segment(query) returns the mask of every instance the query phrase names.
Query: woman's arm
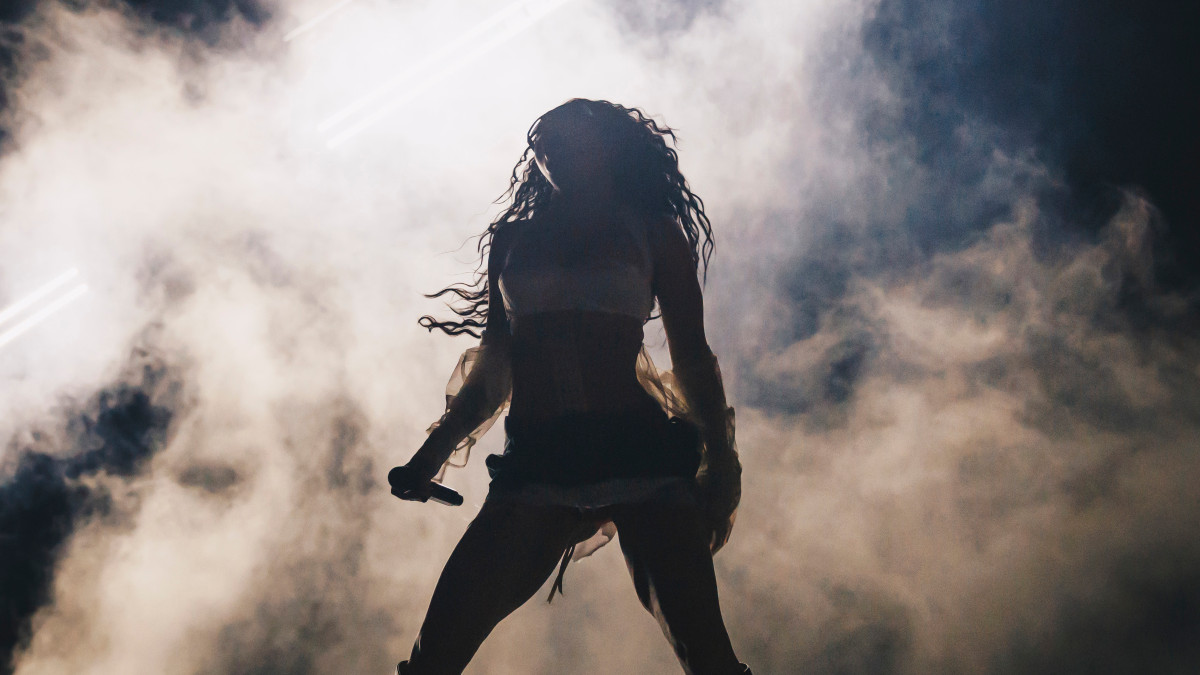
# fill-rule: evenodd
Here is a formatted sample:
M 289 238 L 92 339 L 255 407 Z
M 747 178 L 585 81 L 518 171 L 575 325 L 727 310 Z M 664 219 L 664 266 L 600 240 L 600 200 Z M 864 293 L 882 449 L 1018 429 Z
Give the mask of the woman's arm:
M 728 407 L 717 361 L 706 340 L 703 316 L 703 301 L 690 246 L 677 224 L 670 219 L 651 225 L 651 242 L 654 253 L 654 290 L 658 298 L 672 362 L 672 372 L 681 390 L 693 421 L 699 425 L 705 448 L 704 464 L 699 479 L 706 501 L 705 506 L 714 530 L 713 551 L 725 543 L 732 525 L 732 518 L 740 499 L 740 481 L 741 469 L 733 439 L 732 409 Z
M 500 228 L 493 236 L 489 252 L 488 267 L 489 304 L 486 326 L 472 365 L 460 390 L 447 404 L 446 412 L 408 464 L 421 476 L 431 478 L 437 475 L 442 466 L 462 441 L 492 416 L 507 399 L 511 390 L 511 339 L 507 316 L 497 284 L 502 262 L 507 252 L 509 237 L 506 230 Z

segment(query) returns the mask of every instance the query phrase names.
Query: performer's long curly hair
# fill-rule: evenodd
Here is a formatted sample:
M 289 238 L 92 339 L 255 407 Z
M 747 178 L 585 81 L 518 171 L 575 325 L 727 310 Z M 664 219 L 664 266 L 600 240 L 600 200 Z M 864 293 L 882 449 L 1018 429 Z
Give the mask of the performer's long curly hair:
M 512 202 L 478 237 L 479 264 L 472 282 L 452 284 L 425 297 L 436 298 L 448 294 L 456 296 L 449 308 L 460 318 L 456 321 L 440 321 L 429 315 L 420 317 L 419 323 L 429 330 L 439 329 L 450 335 L 468 334 L 478 338 L 486 327 L 489 291 L 486 263 L 492 240 L 497 231 L 517 222 L 530 220 L 549 204 L 554 188 L 542 174 L 532 155 L 542 125 L 570 116 L 584 116 L 597 125 L 601 136 L 617 151 L 614 162 L 615 186 L 631 208 L 650 217 L 670 217 L 678 223 L 692 248 L 693 261 L 699 269 L 703 263 L 705 275 L 713 247 L 711 226 L 701 199 L 693 193 L 678 167 L 678 154 L 665 140 L 670 137 L 673 145 L 677 138 L 671 129 L 654 121 L 637 108 L 629 108 L 607 101 L 575 98 L 544 114 L 533 123 L 527 133 L 528 145 L 513 169 L 508 188 L 495 203 Z

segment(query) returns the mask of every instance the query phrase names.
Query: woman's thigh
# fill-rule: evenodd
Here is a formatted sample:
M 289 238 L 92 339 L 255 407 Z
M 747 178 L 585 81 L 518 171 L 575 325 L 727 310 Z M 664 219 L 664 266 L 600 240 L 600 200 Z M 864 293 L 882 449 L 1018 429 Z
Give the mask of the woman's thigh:
M 496 624 L 530 598 L 548 578 L 567 546 L 572 543 L 580 527 L 579 515 L 571 509 L 500 502 L 486 502 L 453 551 L 440 576 L 411 658 L 413 673 L 459 673 Z
M 654 615 L 687 672 L 699 674 L 742 672 L 731 646 L 721 614 L 711 553 L 707 544 L 709 534 L 700 509 L 694 502 L 668 501 L 623 506 L 613 514 L 620 543 L 639 598 L 644 606 Z

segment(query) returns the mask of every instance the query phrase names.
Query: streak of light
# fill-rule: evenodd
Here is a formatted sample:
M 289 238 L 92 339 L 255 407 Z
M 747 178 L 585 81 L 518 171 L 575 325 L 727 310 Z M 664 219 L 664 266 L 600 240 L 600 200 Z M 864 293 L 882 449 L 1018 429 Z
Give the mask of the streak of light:
M 317 128 L 324 132 L 413 78 L 420 72 L 435 67 L 438 62 L 443 61 L 490 30 L 507 21 L 516 20 L 517 25 L 524 23 L 518 15 L 531 4 L 548 5 L 542 13 L 547 13 L 567 0 L 518 0 L 445 45 L 431 53 L 400 74 L 386 81 L 322 122 Z
M 475 58 L 512 39 L 570 0 L 519 0 L 427 56 L 401 74 L 388 80 L 328 118 L 318 126 L 318 131 L 325 132 L 340 124 L 403 85 L 409 85 L 405 92 L 385 103 L 370 114 L 332 137 L 327 144 L 331 149 L 338 146 L 424 93 L 442 79 L 460 70 Z
M 308 21 L 287 33 L 282 40 L 289 42 L 299 36 L 309 31 L 322 22 L 354 1 L 352 0 L 342 0 L 320 13 Z
M 58 298 L 27 318 L 0 335 L 0 347 L 2 347 L 33 327 L 75 299 L 87 292 L 89 286 L 81 284 L 62 296 Z
M 0 326 L 4 323 L 78 275 L 78 271 L 75 267 L 55 278 L 29 295 L 0 312 Z

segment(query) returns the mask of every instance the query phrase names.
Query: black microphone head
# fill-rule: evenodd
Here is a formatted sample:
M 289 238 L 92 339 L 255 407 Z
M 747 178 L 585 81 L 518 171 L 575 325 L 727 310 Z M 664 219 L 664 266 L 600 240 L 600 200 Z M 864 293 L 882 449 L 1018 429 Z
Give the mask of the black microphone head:
M 434 483 L 432 487 L 431 494 L 431 499 L 440 503 L 450 506 L 457 506 L 462 505 L 464 500 L 460 493 L 444 485 Z

